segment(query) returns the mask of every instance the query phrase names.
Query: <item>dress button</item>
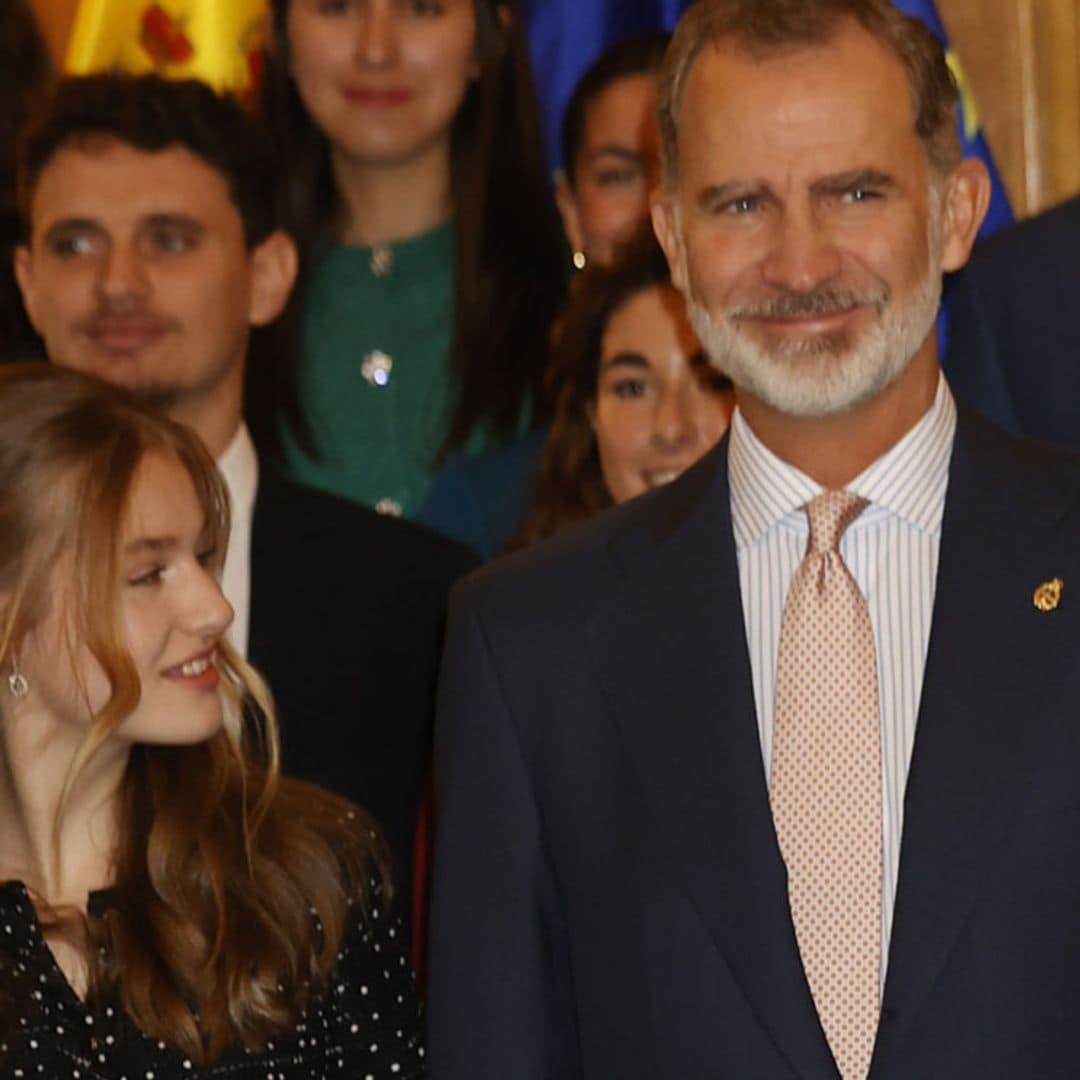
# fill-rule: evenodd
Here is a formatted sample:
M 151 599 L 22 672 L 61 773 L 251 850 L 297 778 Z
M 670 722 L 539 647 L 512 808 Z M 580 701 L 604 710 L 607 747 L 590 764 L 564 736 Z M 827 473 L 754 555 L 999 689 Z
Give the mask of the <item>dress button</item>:
M 399 502 L 391 498 L 387 497 L 379 500 L 374 507 L 377 512 L 384 515 L 395 517 L 401 517 L 403 513 L 403 507 Z
M 388 385 L 393 365 L 392 357 L 380 350 L 374 350 L 365 354 L 362 361 L 361 372 L 363 377 L 370 385 L 381 388 Z
M 393 250 L 386 245 L 377 245 L 371 250 L 370 265 L 370 270 L 375 277 L 380 278 L 387 276 L 393 268 Z

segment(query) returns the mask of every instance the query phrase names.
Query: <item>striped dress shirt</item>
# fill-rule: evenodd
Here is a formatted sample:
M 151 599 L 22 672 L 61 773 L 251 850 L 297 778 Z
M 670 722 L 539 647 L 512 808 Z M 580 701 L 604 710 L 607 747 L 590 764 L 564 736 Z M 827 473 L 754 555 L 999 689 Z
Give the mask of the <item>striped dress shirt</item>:
M 931 408 L 897 444 L 846 487 L 870 502 L 841 538 L 840 553 L 867 601 L 875 641 L 879 687 L 882 781 L 882 986 L 884 981 L 896 891 L 903 820 L 903 800 L 913 744 L 933 607 L 949 463 L 956 426 L 956 405 L 942 376 Z M 807 549 L 809 526 L 803 507 L 824 490 L 818 483 L 765 448 L 736 409 L 729 444 L 731 506 L 743 610 L 764 765 L 768 777 L 772 751 L 776 673 L 781 621 L 789 585 Z

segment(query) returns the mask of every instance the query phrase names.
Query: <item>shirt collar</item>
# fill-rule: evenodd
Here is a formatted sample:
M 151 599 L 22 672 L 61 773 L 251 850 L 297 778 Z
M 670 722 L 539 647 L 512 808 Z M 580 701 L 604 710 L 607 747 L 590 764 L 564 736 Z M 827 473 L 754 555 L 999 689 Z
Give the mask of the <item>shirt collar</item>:
M 240 514 L 248 512 L 254 503 L 258 478 L 258 463 L 255 448 L 246 424 L 241 423 L 229 444 L 219 457 L 216 463 L 226 485 L 234 518 Z
M 932 405 L 915 426 L 898 442 L 847 485 L 847 489 L 922 530 L 930 533 L 940 529 L 948 478 L 949 463 L 956 426 L 956 406 L 946 381 L 941 375 Z M 798 510 L 824 490 L 820 484 L 770 451 L 756 436 L 737 408 L 733 417 L 728 451 L 733 529 L 737 550 L 747 549 L 787 515 Z

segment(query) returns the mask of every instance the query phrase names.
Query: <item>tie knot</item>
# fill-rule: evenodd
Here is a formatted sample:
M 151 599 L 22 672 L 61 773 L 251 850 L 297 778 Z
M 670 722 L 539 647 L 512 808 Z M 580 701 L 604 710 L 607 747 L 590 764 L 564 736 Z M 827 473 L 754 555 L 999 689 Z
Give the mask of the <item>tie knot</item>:
M 826 491 L 812 500 L 805 507 L 809 523 L 810 534 L 808 552 L 817 554 L 838 550 L 839 540 L 846 529 L 862 512 L 869 503 L 866 499 L 845 490 Z

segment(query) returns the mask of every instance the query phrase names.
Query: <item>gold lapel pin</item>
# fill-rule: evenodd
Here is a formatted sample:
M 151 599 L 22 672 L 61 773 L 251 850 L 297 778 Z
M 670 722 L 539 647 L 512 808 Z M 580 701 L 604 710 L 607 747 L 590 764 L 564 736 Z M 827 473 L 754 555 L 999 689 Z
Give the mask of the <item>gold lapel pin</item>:
M 1058 577 L 1043 583 L 1034 590 L 1033 602 L 1036 609 L 1043 612 L 1049 612 L 1054 610 L 1060 605 L 1064 584 L 1063 580 Z

